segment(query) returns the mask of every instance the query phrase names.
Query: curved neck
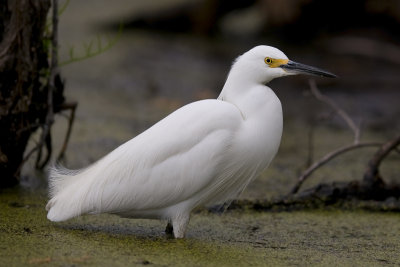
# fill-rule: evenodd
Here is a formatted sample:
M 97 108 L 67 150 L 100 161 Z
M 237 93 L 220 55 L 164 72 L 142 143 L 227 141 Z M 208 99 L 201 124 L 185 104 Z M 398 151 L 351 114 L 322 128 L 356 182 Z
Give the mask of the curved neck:
M 252 114 L 266 105 L 270 105 L 271 100 L 281 103 L 274 92 L 268 87 L 264 85 L 264 81 L 256 78 L 261 76 L 258 74 L 256 70 L 249 68 L 244 68 L 240 62 L 236 62 L 233 66 L 228 76 L 224 86 L 218 98 L 220 100 L 234 104 L 241 111 L 243 116 L 247 118 Z

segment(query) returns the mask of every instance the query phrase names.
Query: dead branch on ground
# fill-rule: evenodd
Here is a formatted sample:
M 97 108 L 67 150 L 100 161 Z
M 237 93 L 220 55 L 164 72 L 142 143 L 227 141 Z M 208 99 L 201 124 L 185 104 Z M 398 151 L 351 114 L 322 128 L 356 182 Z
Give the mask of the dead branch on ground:
M 382 162 L 387 155 L 392 151 L 397 149 L 397 148 L 400 144 L 400 135 L 398 135 L 398 136 L 389 141 L 381 146 L 368 163 L 364 176 L 363 181 L 366 185 L 373 186 L 379 183 L 383 183 L 383 181 L 379 173 L 379 167 Z
M 343 146 L 335 150 L 330 152 L 323 157 L 319 160 L 315 162 L 300 175 L 296 184 L 291 191 L 291 194 L 296 194 L 305 180 L 315 171 L 333 159 L 340 155 L 350 151 L 353 150 L 365 147 L 379 146 L 382 144 L 380 143 L 375 143 L 372 142 L 368 143 L 360 143 Z
M 338 156 L 350 151 L 361 148 L 368 147 L 377 146 L 381 146 L 381 143 L 373 142 L 360 142 L 360 129 L 346 112 L 341 108 L 332 100 L 328 97 L 322 94 L 317 87 L 314 79 L 309 81 L 310 86 L 310 90 L 313 96 L 318 100 L 330 106 L 336 114 L 337 114 L 345 121 L 346 125 L 350 128 L 353 133 L 354 138 L 352 143 L 348 145 L 343 146 L 335 150 L 328 153 L 320 159 L 309 166 L 299 177 L 296 184 L 291 190 L 290 194 L 296 194 L 306 179 L 315 171 L 330 161 Z

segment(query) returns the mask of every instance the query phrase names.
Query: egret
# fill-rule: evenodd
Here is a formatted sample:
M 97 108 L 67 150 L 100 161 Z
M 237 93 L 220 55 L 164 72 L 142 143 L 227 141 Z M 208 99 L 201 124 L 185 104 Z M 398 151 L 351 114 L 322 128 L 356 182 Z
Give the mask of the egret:
M 123 144 L 90 166 L 80 170 L 70 170 L 54 166 L 49 173 L 49 191 L 50 199 L 46 207 L 48 219 L 55 222 L 62 221 L 84 214 L 110 213 L 129 218 L 139 218 L 160 219 L 168 221 L 166 231 L 178 238 L 184 238 L 192 209 L 198 206 L 219 203 L 228 203 L 242 192 L 248 184 L 268 166 L 277 152 L 281 140 L 283 120 L 281 103 L 273 91 L 265 85 L 274 78 L 302 73 L 330 77 L 335 77 L 333 73 L 289 60 L 285 54 L 276 48 L 269 46 L 257 46 L 237 58 L 234 62 L 218 99 L 210 99 L 193 102 L 180 108 L 137 136 Z

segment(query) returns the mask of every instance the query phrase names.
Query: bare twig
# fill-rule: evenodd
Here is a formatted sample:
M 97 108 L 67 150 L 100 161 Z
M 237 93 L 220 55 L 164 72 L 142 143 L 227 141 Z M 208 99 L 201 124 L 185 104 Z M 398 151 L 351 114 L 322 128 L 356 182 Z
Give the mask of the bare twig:
M 364 182 L 369 185 L 373 185 L 377 182 L 379 182 L 381 178 L 379 176 L 379 166 L 384 158 L 393 150 L 397 150 L 396 149 L 400 144 L 400 135 L 398 135 L 398 136 L 386 143 L 381 146 L 369 162 L 367 166 L 367 168 L 364 175 Z
M 345 121 L 348 126 L 352 131 L 354 135 L 354 144 L 355 144 L 359 143 L 360 135 L 360 129 L 356 125 L 349 115 L 333 101 L 329 98 L 321 93 L 317 87 L 315 81 L 315 80 L 310 79 L 309 81 L 310 89 L 311 93 L 319 100 L 324 103 L 328 105 Z
M 75 112 L 77 107 L 77 103 L 75 102 L 71 102 L 69 103 L 64 103 L 59 106 L 60 111 L 66 110 L 70 110 L 71 113 L 69 117 L 67 115 L 68 121 L 68 127 L 66 135 L 61 149 L 59 154 L 57 158 L 57 160 L 62 160 L 65 154 L 69 140 L 71 132 L 72 132 L 72 127 L 75 117 Z M 47 151 L 46 158 L 42 161 L 44 162 L 40 163 L 42 155 L 42 149 L 38 149 L 38 154 L 35 166 L 37 170 L 38 169 L 43 169 L 50 159 L 50 157 L 52 153 L 52 145 L 51 136 L 52 135 L 48 134 L 45 140 L 45 143 Z
M 38 151 L 37 157 L 35 165 L 36 170 L 37 169 L 43 169 L 50 159 L 52 152 L 52 141 L 51 134 L 47 134 L 47 135 L 45 138 L 44 142 Z M 42 156 L 42 150 L 43 145 L 45 145 L 47 151 L 46 156 L 42 163 L 40 163 Z
M 113 38 L 109 37 L 111 36 L 106 36 L 106 42 L 104 45 L 103 38 L 99 35 L 96 36 L 96 40 L 92 40 L 88 43 L 83 43 L 83 47 L 85 54 L 80 56 L 76 56 L 74 52 L 75 52 L 74 47 L 70 47 L 69 50 L 69 57 L 70 58 L 65 61 L 60 62 L 60 66 L 68 65 L 69 64 L 80 61 L 88 59 L 99 55 L 112 48 L 119 40 L 122 34 L 123 26 L 122 22 L 119 27 L 117 35 Z
M 298 179 L 297 182 L 291 191 L 291 195 L 297 193 L 304 181 L 316 170 L 334 158 L 342 154 L 352 150 L 364 147 L 379 146 L 382 144 L 378 143 L 360 143 L 360 128 L 356 126 L 356 125 L 349 115 L 332 100 L 326 96 L 321 93 L 318 89 L 314 80 L 309 81 L 311 93 L 320 101 L 328 105 L 345 121 L 348 126 L 352 131 L 354 135 L 354 140 L 352 144 L 346 145 L 339 148 L 335 150 L 330 152 L 323 157 L 319 160 L 310 165 L 301 175 Z
M 75 102 L 71 102 L 73 103 L 64 103 L 61 107 L 62 110 L 66 110 L 67 109 L 71 110 L 71 114 L 68 121 L 68 128 L 64 141 L 62 148 L 59 155 L 57 159 L 60 160 L 63 158 L 67 147 L 70 136 L 72 130 L 72 126 L 74 121 L 76 108 L 77 108 L 77 103 Z
M 379 143 L 358 143 L 356 144 L 352 144 L 341 147 L 327 154 L 319 160 L 313 163 L 309 168 L 305 170 L 299 178 L 296 184 L 291 191 L 291 195 L 297 193 L 304 181 L 317 169 L 324 165 L 331 160 L 340 155 L 349 151 L 360 148 L 365 147 L 380 146 L 383 144 Z

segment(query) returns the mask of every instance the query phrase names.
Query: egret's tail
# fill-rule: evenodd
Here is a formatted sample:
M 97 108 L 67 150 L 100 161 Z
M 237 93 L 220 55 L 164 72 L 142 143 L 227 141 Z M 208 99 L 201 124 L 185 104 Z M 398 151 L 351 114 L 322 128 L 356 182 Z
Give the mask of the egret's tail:
M 78 171 L 69 170 L 59 166 L 53 166 L 49 172 L 49 190 L 50 200 L 46 206 L 46 210 L 48 211 L 47 218 L 52 221 L 63 221 L 80 215 L 85 212 L 83 208 L 83 196 L 85 195 L 83 183 L 85 183 L 84 174 L 84 170 Z
M 60 165 L 55 165 L 57 166 L 52 166 L 49 170 L 49 194 L 50 198 L 52 198 L 58 194 L 61 191 L 67 187 L 71 184 L 76 180 L 76 175 L 80 173 L 82 171 L 76 170 L 71 170 L 67 169 Z

